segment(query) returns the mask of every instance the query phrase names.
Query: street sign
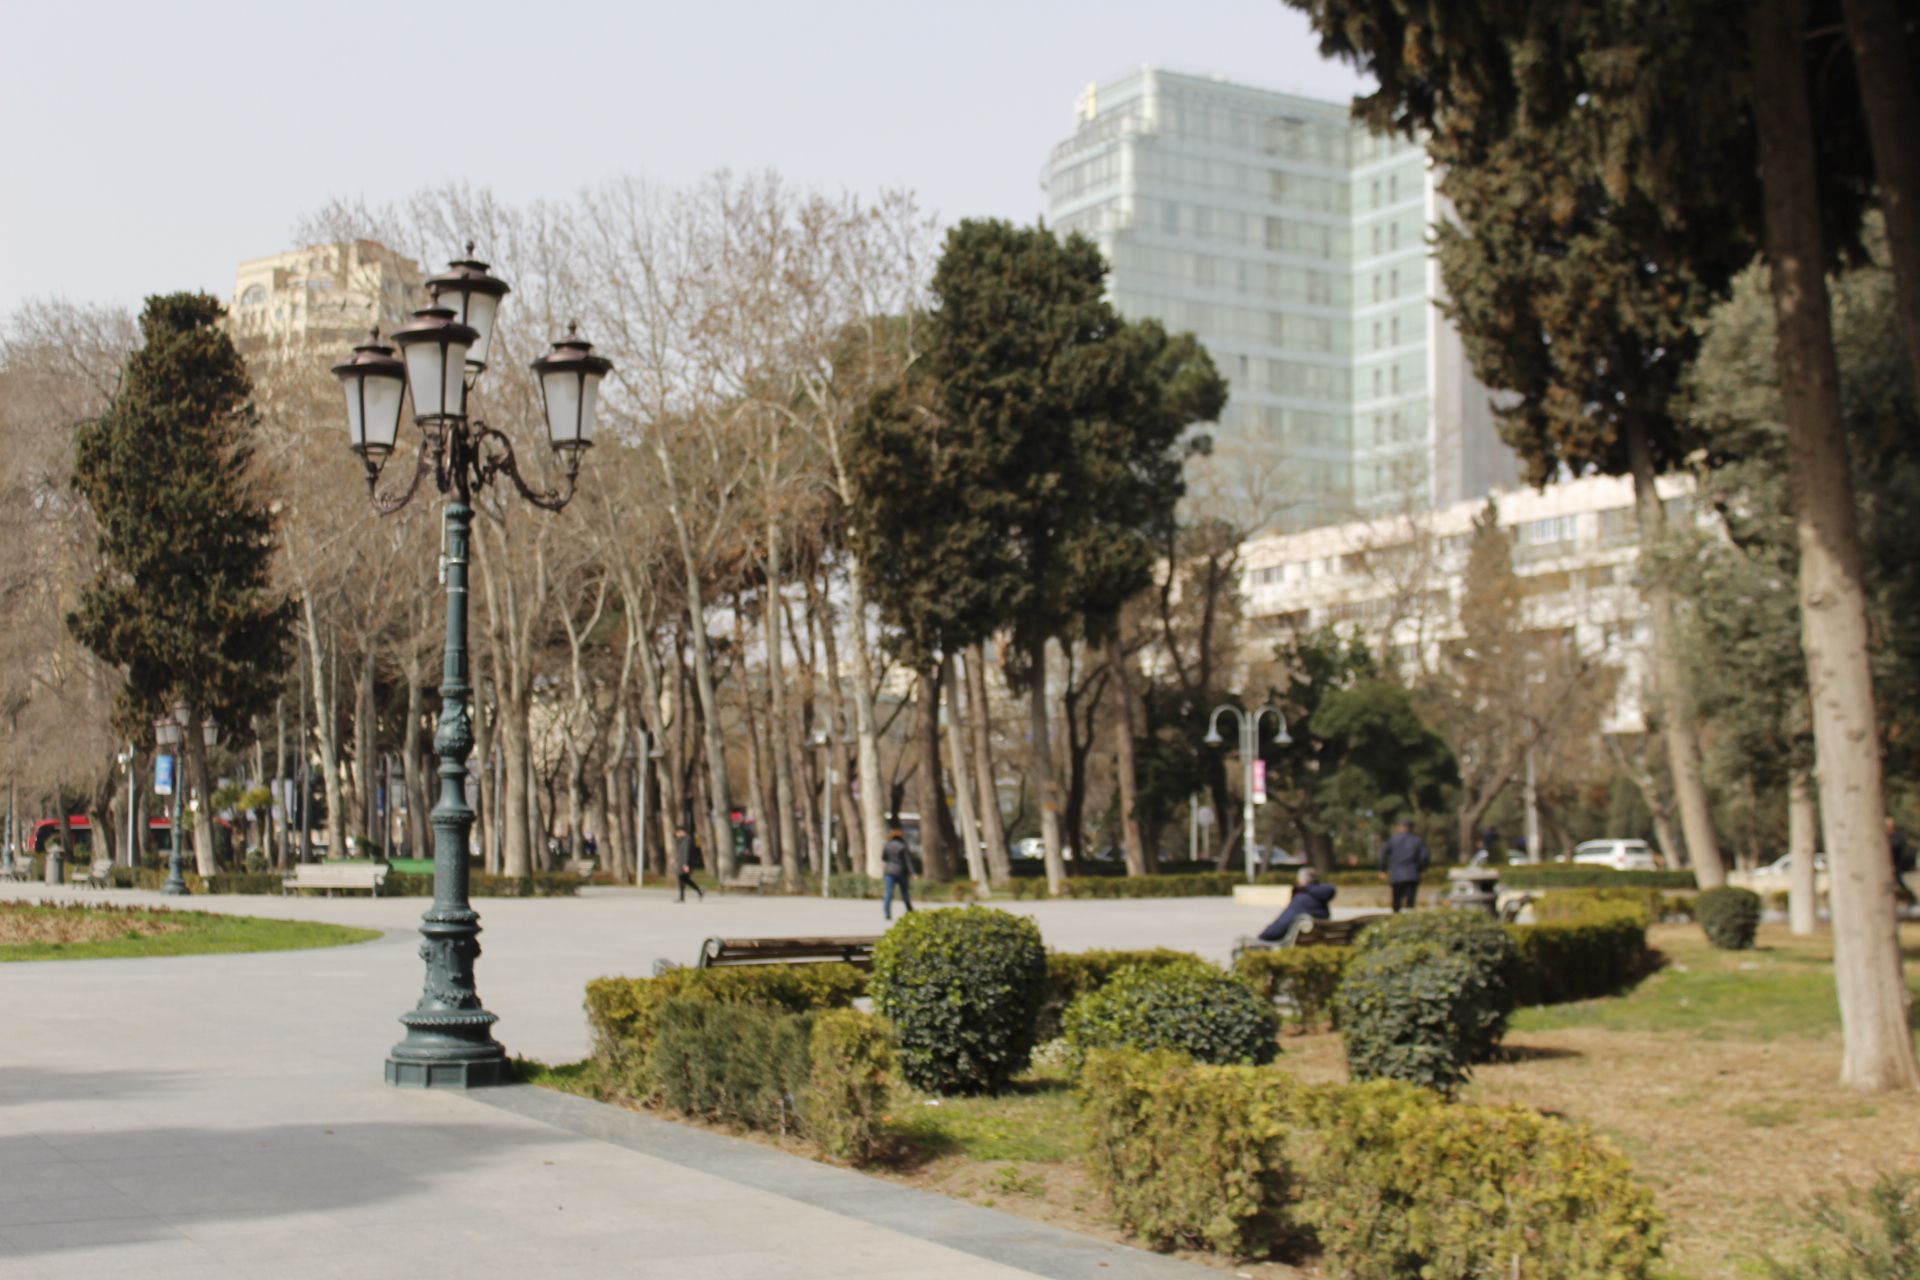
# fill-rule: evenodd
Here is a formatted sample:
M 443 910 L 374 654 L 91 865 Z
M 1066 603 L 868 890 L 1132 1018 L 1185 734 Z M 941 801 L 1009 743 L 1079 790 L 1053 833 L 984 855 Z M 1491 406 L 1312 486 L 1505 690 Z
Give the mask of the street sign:
M 171 755 L 156 755 L 153 792 L 160 795 L 172 795 L 174 791 L 175 767 L 175 758 Z
M 1253 763 L 1253 804 L 1258 805 L 1264 805 L 1267 801 L 1267 789 L 1266 785 L 1267 763 L 1261 759 L 1256 759 Z

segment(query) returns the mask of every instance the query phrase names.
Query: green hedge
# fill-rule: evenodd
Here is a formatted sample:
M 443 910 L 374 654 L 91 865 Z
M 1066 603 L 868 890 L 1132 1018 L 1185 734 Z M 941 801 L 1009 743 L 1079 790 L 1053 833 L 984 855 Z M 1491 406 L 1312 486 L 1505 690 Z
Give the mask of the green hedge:
M 1508 929 L 1493 917 L 1478 911 L 1447 909 L 1400 913 L 1367 929 L 1357 940 L 1356 950 L 1363 955 L 1410 946 L 1435 945 L 1465 960 L 1471 972 L 1460 992 L 1456 1012 L 1470 1062 L 1488 1061 L 1496 1051 L 1516 1002 L 1518 951 Z
M 561 872 L 541 872 L 518 877 L 475 872 L 469 876 L 469 896 L 474 897 L 516 897 L 520 898 L 574 896 L 587 880 L 579 876 Z M 433 892 L 433 876 L 390 872 L 381 886 L 380 896 L 431 896 Z
M 1684 870 L 1624 871 L 1602 866 L 1566 863 L 1542 863 L 1501 868 L 1500 887 L 1515 889 L 1562 888 L 1648 888 L 1691 892 L 1698 887 L 1693 872 Z
M 979 906 L 909 914 L 894 924 L 875 946 L 869 987 L 876 1009 L 896 1027 L 903 1074 L 917 1088 L 939 1094 L 997 1093 L 1029 1064 L 1047 979 L 1046 954 L 1037 925 L 1029 918 Z
M 807 1135 L 828 1155 L 860 1164 L 876 1154 L 890 1084 L 897 1062 L 889 1027 L 877 1017 L 848 1009 L 830 1009 L 815 1015 L 811 1036 L 809 1089 L 802 1102 Z
M 1262 1000 L 1246 983 L 1197 958 L 1187 962 L 1126 968 L 1097 990 L 1080 997 L 1068 1007 L 1062 1025 L 1076 1064 L 1090 1051 L 1098 1048 L 1173 1049 L 1204 1063 L 1267 1063 L 1276 1056 L 1279 1019 L 1270 1000 Z
M 604 977 L 587 984 L 585 1006 L 593 1039 L 592 1059 L 606 1080 L 634 1095 L 647 1096 L 654 1086 L 648 1068 L 659 1010 L 669 999 L 680 998 L 723 1004 L 744 1004 L 794 1013 L 846 1007 L 866 990 L 865 974 L 841 962 L 709 969 L 678 969 L 654 978 Z
M 1350 1076 L 1357 1081 L 1385 1079 L 1412 1083 L 1450 1095 L 1468 1078 L 1489 1009 L 1498 1005 L 1483 973 L 1465 956 L 1433 941 L 1412 941 L 1357 954 L 1347 967 L 1334 999 Z
M 1750 890 L 1736 887 L 1720 887 L 1701 893 L 1697 900 L 1696 909 L 1699 922 L 1711 945 L 1717 949 L 1744 950 L 1753 948 L 1763 905 L 1760 897 Z
M 1646 941 L 1648 918 L 1645 908 L 1630 902 L 1594 900 L 1577 917 L 1507 927 L 1520 955 L 1513 982 L 1516 999 L 1521 1005 L 1559 1003 L 1619 994 L 1647 973 L 1649 953 Z
M 1494 1276 L 1539 1280 L 1648 1280 L 1666 1233 L 1650 1192 L 1634 1181 L 1625 1158 L 1589 1130 L 1516 1108 L 1447 1104 L 1430 1092 L 1395 1083 L 1306 1087 L 1275 1067 L 1201 1067 L 1176 1054 L 1105 1051 L 1092 1055 L 1083 1079 L 1091 1137 L 1088 1166 L 1124 1224 L 1154 1247 L 1192 1246 L 1243 1258 L 1298 1257 L 1317 1239 L 1326 1271 L 1353 1280 L 1398 1280 L 1414 1275 L 1449 1280 Z
M 1061 1031 L 1061 1019 L 1067 1007 L 1080 997 L 1101 988 L 1123 969 L 1131 967 L 1149 967 L 1189 963 L 1199 959 L 1192 953 L 1165 948 L 1136 950 L 1113 950 L 1099 949 L 1080 952 L 1048 952 L 1046 993 L 1038 1018 L 1036 1042 L 1043 1043 L 1058 1036 Z
M 1244 951 L 1235 963 L 1235 973 L 1265 998 L 1280 1004 L 1303 1031 L 1332 1023 L 1333 996 L 1353 952 L 1351 947 L 1307 946 Z

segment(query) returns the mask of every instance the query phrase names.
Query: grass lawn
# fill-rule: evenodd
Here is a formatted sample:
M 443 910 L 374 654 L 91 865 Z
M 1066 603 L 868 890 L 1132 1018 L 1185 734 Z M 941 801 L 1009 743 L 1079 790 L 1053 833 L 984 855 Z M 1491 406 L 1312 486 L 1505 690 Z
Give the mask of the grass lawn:
M 375 931 L 327 924 L 153 908 L 128 909 L 111 906 L 0 903 L 0 962 L 174 956 L 308 949 L 357 943 L 381 936 Z

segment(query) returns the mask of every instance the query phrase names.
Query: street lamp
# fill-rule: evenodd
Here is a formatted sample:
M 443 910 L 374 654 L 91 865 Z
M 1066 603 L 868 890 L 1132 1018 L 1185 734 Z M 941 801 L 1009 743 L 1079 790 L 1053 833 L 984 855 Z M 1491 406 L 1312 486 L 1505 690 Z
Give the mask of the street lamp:
M 178 896 L 190 893 L 182 872 L 181 828 L 182 824 L 181 796 L 183 785 L 180 750 L 186 719 L 179 714 L 186 709 L 183 704 L 176 707 L 172 715 L 157 718 L 154 725 L 157 750 L 167 753 L 171 761 L 171 807 L 168 875 L 161 890 L 163 895 Z
M 509 437 L 468 413 L 468 393 L 486 365 L 499 304 L 510 289 L 471 254 L 467 256 L 427 283 L 435 301 L 392 334 L 399 356 L 375 334 L 333 370 L 345 394 L 351 448 L 363 459 L 372 506 L 383 516 L 406 506 L 429 473 L 444 500 L 442 574 L 448 600 L 439 716 L 434 739 L 441 793 L 429 817 L 434 830 L 434 897 L 420 924 L 426 972 L 423 992 L 415 1008 L 399 1017 L 408 1032 L 386 1059 L 385 1080 L 396 1086 L 465 1088 L 504 1083 L 509 1077 L 507 1054 L 490 1032 L 497 1016 L 484 1009 L 473 981 L 480 926 L 469 899 L 468 843 L 475 816 L 464 795 L 473 740 L 467 643 L 469 552 L 473 497 L 504 475 L 528 503 L 557 512 L 573 497 L 581 455 L 592 442 L 599 385 L 613 365 L 572 332 L 531 366 L 541 386 L 549 444 L 564 462 L 565 489 L 535 490 L 521 477 Z M 422 437 L 413 475 L 402 492 L 381 494 L 380 473 L 396 442 L 406 392 Z
M 1278 726 L 1272 741 L 1276 745 L 1289 745 L 1292 740 L 1288 732 L 1284 714 L 1277 705 L 1270 703 L 1250 713 L 1229 703 L 1215 708 L 1210 719 L 1209 732 L 1203 740 L 1206 746 L 1223 746 L 1224 740 L 1219 731 L 1219 721 L 1223 713 L 1231 712 L 1238 721 L 1239 749 L 1244 769 L 1243 799 L 1244 803 L 1243 840 L 1247 879 L 1250 885 L 1257 879 L 1254 867 L 1255 781 L 1256 763 L 1259 759 L 1257 737 L 1262 718 L 1271 712 Z
M 808 743 L 820 750 L 822 787 L 821 792 L 822 825 L 821 882 L 823 900 L 830 897 L 830 881 L 832 854 L 832 784 L 833 780 L 832 759 L 828 749 L 834 745 L 825 728 L 816 728 Z M 839 745 L 848 747 L 856 741 L 850 733 L 841 739 Z

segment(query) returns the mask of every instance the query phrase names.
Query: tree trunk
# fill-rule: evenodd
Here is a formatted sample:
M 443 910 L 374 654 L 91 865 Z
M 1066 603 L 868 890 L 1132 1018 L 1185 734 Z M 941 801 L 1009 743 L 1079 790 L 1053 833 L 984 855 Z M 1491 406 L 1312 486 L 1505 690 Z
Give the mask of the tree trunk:
M 840 787 L 833 791 L 832 802 L 838 805 L 841 828 L 848 852 L 848 868 L 851 873 L 867 872 L 865 809 L 852 795 L 852 774 L 841 737 L 842 726 L 847 723 L 833 618 L 826 594 L 808 578 L 809 599 L 821 619 L 821 641 L 828 674 L 827 687 L 829 708 L 828 725 L 830 771 L 840 779 Z M 878 769 L 876 748 L 873 768 Z
M 1725 885 L 1725 865 L 1718 844 L 1702 772 L 1695 705 L 1679 660 L 1671 587 L 1658 574 L 1643 572 L 1652 641 L 1650 669 L 1689 861 L 1702 890 Z M 1641 556 L 1643 560 L 1655 550 L 1666 532 L 1665 514 L 1659 498 L 1649 441 L 1643 424 L 1635 422 L 1628 426 L 1628 452 L 1632 473 Z
M 1920 99 L 1905 21 L 1911 20 L 1911 2 L 1904 6 L 1893 0 L 1844 0 L 1843 8 L 1871 140 L 1873 160 L 1895 278 L 1897 306 L 1916 383 L 1920 383 Z
M 1790 480 L 1799 551 L 1802 634 L 1813 712 L 1820 811 L 1829 863 L 1836 977 L 1843 1030 L 1842 1083 L 1870 1091 L 1920 1087 L 1896 926 L 1892 867 L 1884 837 L 1884 793 L 1857 528 L 1830 317 L 1813 141 L 1815 129 L 1802 50 L 1806 0 L 1756 0 L 1749 17 L 1755 82 L 1766 89 L 1754 94 L 1765 220 L 1765 242 L 1778 334 L 1777 358 L 1786 419 Z
M 969 877 L 985 897 L 990 891 L 990 881 L 983 853 L 981 833 L 974 805 L 973 784 L 963 743 L 963 702 L 953 657 L 949 654 L 943 658 L 942 682 L 947 691 L 948 716 L 946 726 L 947 748 L 951 763 L 960 836 Z
M 1797 770 L 1790 776 L 1787 800 L 1789 872 L 1788 881 L 1790 930 L 1796 935 L 1811 935 L 1816 931 L 1818 914 L 1817 877 L 1818 815 L 1811 781 L 1805 772 Z
M 920 761 L 915 775 L 916 803 L 920 816 L 921 856 L 926 876 L 932 880 L 947 882 L 954 877 L 955 861 L 946 838 L 946 830 L 951 824 L 947 818 L 940 754 L 939 702 L 940 694 L 940 666 L 932 664 L 916 675 L 914 735 Z
M 275 868 L 283 871 L 288 869 L 293 861 L 289 851 L 288 811 L 285 804 L 286 748 L 286 729 L 283 694 L 275 701 L 275 750 L 272 793 L 274 798 L 269 808 L 269 821 L 274 829 Z M 138 851 L 137 847 L 134 854 L 137 863 Z
M 500 788 L 504 793 L 499 805 L 500 820 L 503 824 L 502 874 L 509 877 L 525 877 L 533 872 L 533 855 L 531 785 L 532 771 L 527 710 L 522 696 L 511 694 L 506 686 L 496 681 L 497 721 L 495 728 L 503 763 Z
M 729 816 L 732 807 L 720 710 L 713 677 L 704 607 L 703 586 L 697 566 L 689 553 L 685 558 L 687 602 L 695 691 L 700 703 L 703 747 L 707 765 L 709 798 L 708 827 L 713 844 L 711 868 L 723 879 L 732 879 L 737 872 Z
M 355 723 L 355 772 L 357 783 L 355 819 L 361 826 L 367 841 L 385 847 L 387 834 L 378 828 L 375 812 L 381 775 L 380 763 L 377 759 L 377 738 L 375 720 L 375 654 L 370 643 L 356 680 Z
M 399 746 L 401 757 L 403 787 L 407 802 L 406 826 L 408 853 L 415 858 L 429 856 L 432 846 L 426 814 L 420 802 L 424 785 L 419 746 L 419 729 L 424 713 L 424 689 L 419 660 L 416 654 L 405 664 L 406 704 Z M 483 775 L 485 770 L 486 755 L 478 756 Z M 472 718 L 476 721 L 481 717 L 476 713 Z
M 863 837 L 867 874 L 877 878 L 883 874 L 881 855 L 887 837 L 883 804 L 870 644 L 866 631 L 867 605 L 862 568 L 856 557 L 849 565 L 848 579 L 850 632 L 852 649 L 855 722 L 858 762 L 860 827 Z
M 182 730 L 182 740 L 189 786 L 188 799 L 197 799 L 199 805 L 191 814 L 193 845 L 197 872 L 204 878 L 217 872 L 215 849 L 213 807 L 211 803 L 211 782 L 203 734 L 201 713 L 194 711 L 189 724 Z
M 1044 637 L 1033 644 L 1030 652 L 1031 672 L 1029 677 L 1030 763 L 1039 797 L 1039 814 L 1049 896 L 1060 896 L 1064 889 L 1065 872 L 1060 817 L 1061 799 L 1055 772 L 1049 721 L 1047 647 Z
M 317 619 L 311 596 L 302 596 L 302 604 L 309 655 L 314 723 L 321 768 L 326 809 L 325 827 L 328 857 L 344 857 L 345 843 L 344 801 L 339 780 L 339 755 L 337 741 L 337 724 L 328 674 L 328 666 L 318 633 Z M 308 797 L 302 796 L 303 809 L 308 803 Z
M 975 783 L 978 789 L 979 813 L 989 877 L 993 885 L 1005 887 L 1011 879 L 1010 854 L 995 781 L 991 743 L 991 715 L 986 682 L 986 661 L 982 644 L 974 644 L 964 654 L 969 705 L 969 725 L 972 741 Z
M 1116 748 L 1116 768 L 1121 819 L 1122 844 L 1128 876 L 1144 876 L 1153 870 L 1137 816 L 1138 786 L 1135 735 L 1134 698 L 1128 660 L 1116 630 L 1107 640 L 1107 652 L 1114 709 L 1114 729 Z
M 782 528 L 777 520 L 769 518 L 763 615 L 769 683 L 769 734 L 775 823 L 780 845 L 783 886 L 792 891 L 800 887 L 802 837 L 797 812 L 799 808 L 790 735 L 791 722 L 787 691 Z

